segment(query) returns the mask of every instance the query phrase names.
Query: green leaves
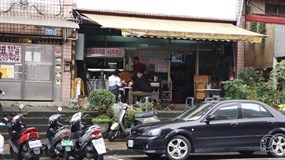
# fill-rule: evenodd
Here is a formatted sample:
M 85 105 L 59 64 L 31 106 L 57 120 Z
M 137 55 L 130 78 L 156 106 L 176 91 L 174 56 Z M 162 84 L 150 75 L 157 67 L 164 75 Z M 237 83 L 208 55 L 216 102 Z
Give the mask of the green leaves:
M 111 92 L 107 90 L 103 89 L 98 89 L 91 91 L 91 92 L 88 97 L 87 100 L 88 101 L 90 106 L 92 109 L 93 110 L 98 111 L 99 114 L 109 117 L 110 119 L 114 119 L 115 115 L 114 116 L 114 111 L 112 107 L 115 102 L 115 95 Z
M 270 75 L 271 78 L 269 80 L 265 81 L 263 77 L 261 72 L 250 68 L 241 70 L 240 79 L 231 80 L 222 82 L 224 86 L 226 99 L 252 99 L 261 101 L 270 105 L 281 103 L 284 101 L 284 92 L 282 89 L 285 85 L 285 60 L 284 60 L 279 63 L 276 66 L 271 72 Z M 280 86 L 278 87 L 275 86 Z

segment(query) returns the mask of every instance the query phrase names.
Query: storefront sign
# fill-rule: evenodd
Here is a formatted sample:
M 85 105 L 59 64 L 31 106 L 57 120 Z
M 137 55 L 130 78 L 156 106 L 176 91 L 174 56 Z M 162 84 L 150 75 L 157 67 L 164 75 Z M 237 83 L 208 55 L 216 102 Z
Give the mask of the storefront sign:
M 172 52 L 176 54 L 187 55 L 193 55 L 193 51 L 190 49 L 173 49 Z
M 89 57 L 124 57 L 125 53 L 125 50 L 122 48 L 86 48 L 86 56 Z
M 0 62 L 14 62 L 16 63 L 21 62 L 21 46 L 17 45 L 0 45 Z

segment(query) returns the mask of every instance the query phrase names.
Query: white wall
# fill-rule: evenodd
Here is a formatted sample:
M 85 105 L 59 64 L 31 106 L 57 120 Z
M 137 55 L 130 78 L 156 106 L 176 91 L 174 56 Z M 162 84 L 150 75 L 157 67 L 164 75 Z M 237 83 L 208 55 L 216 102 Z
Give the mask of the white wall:
M 124 12 L 128 12 L 156 14 L 168 15 L 183 16 L 205 19 L 214 19 L 221 20 L 236 21 L 237 14 L 238 14 L 236 10 L 239 6 L 239 0 L 91 0 L 75 0 L 77 5 L 77 9 L 90 10 L 115 11 Z

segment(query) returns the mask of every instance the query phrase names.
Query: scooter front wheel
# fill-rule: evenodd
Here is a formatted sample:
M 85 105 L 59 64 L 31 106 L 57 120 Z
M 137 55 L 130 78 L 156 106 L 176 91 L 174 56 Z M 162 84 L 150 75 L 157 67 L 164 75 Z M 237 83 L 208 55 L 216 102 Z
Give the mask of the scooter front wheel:
M 108 140 L 111 142 L 113 142 L 116 138 L 118 134 L 119 130 L 110 130 L 108 136 Z

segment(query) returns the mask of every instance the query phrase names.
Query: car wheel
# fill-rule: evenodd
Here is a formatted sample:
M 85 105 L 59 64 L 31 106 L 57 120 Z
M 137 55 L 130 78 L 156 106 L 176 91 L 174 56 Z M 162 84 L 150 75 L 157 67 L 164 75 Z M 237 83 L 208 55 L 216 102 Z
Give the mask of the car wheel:
M 249 156 L 253 154 L 255 152 L 253 151 L 239 151 L 240 154 L 245 156 Z
M 276 157 L 284 157 L 285 155 L 285 135 L 280 133 L 273 135 L 270 139 L 269 144 L 270 152 L 267 153 L 270 155 Z
M 145 153 L 148 157 L 152 159 L 156 159 L 162 156 L 162 154 L 157 154 L 149 153 Z
M 185 160 L 189 157 L 191 149 L 191 145 L 188 139 L 183 136 L 173 136 L 175 137 L 171 138 L 167 144 L 166 149 L 166 155 L 169 160 Z

